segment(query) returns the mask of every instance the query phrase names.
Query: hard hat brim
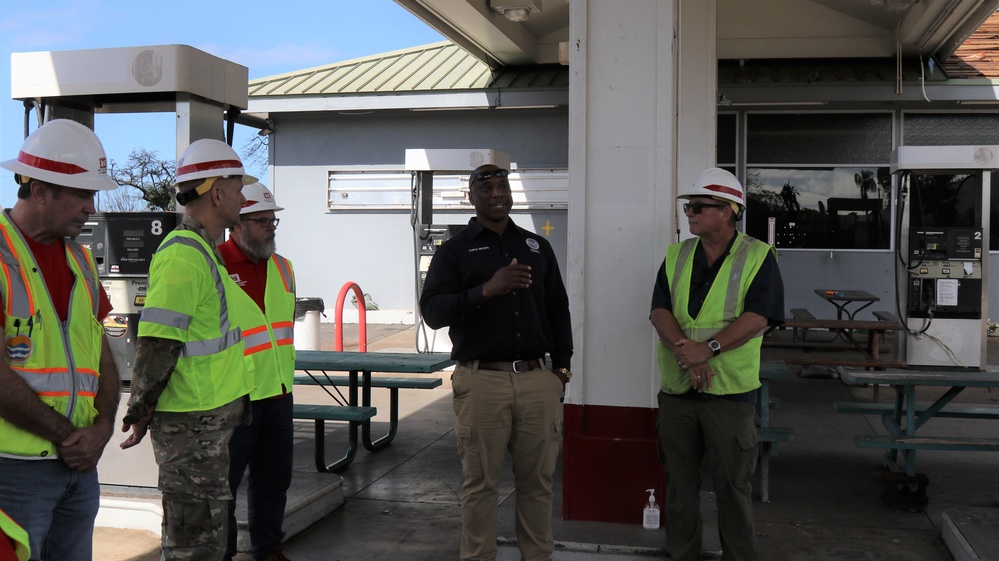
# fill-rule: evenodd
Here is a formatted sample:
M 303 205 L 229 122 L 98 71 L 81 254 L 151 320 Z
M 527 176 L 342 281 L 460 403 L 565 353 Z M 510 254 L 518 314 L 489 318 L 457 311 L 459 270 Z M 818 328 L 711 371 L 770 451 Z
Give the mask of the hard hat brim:
M 25 165 L 16 159 L 0 162 L 0 167 L 20 175 L 55 185 L 91 191 L 104 191 L 117 189 L 119 185 L 106 175 L 88 176 L 81 175 L 77 178 L 71 175 L 59 174 Z

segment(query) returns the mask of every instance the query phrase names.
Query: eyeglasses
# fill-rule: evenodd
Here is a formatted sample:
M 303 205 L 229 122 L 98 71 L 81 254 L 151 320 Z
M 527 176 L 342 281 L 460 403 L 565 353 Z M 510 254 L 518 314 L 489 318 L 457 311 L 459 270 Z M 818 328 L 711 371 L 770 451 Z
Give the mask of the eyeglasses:
M 692 203 L 685 203 L 682 207 L 684 212 L 692 211 L 696 215 L 701 213 L 703 209 L 707 207 L 716 208 L 724 208 L 730 206 L 726 204 L 711 204 L 699 202 L 694 202 Z
M 241 221 L 246 222 L 253 222 L 257 223 L 260 227 L 265 228 L 270 225 L 271 226 L 277 227 L 281 219 L 277 218 L 272 219 L 266 218 L 246 218 Z
M 494 170 L 489 170 L 476 173 L 472 177 L 472 182 L 478 182 L 487 180 L 493 177 L 502 178 L 506 178 L 510 174 L 509 170 L 505 169 L 496 169 Z

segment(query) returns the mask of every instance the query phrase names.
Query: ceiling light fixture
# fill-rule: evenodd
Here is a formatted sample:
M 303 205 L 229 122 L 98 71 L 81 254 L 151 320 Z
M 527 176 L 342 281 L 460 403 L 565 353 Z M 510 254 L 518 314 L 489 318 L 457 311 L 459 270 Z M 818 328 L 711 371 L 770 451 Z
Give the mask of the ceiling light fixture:
M 491 0 L 490 3 L 492 10 L 513 22 L 523 22 L 528 20 L 532 14 L 540 13 L 539 0 Z

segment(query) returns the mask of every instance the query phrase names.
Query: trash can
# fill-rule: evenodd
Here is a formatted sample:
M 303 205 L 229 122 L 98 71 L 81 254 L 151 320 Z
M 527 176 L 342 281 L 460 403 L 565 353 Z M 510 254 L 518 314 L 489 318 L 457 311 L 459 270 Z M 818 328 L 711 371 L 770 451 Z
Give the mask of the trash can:
M 299 350 L 320 350 L 320 316 L 324 311 L 324 303 L 322 298 L 309 297 L 296 298 L 294 334 L 295 348 Z

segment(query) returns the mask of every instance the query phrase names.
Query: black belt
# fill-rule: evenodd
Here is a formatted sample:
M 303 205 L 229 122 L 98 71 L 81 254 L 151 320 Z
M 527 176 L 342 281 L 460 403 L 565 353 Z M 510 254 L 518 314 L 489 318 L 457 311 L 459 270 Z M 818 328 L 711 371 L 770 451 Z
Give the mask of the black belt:
M 540 358 L 530 360 L 508 361 L 478 361 L 478 368 L 482 370 L 487 370 L 519 373 L 542 368 L 543 362 Z M 462 367 L 475 368 L 475 360 L 465 360 L 458 362 Z

